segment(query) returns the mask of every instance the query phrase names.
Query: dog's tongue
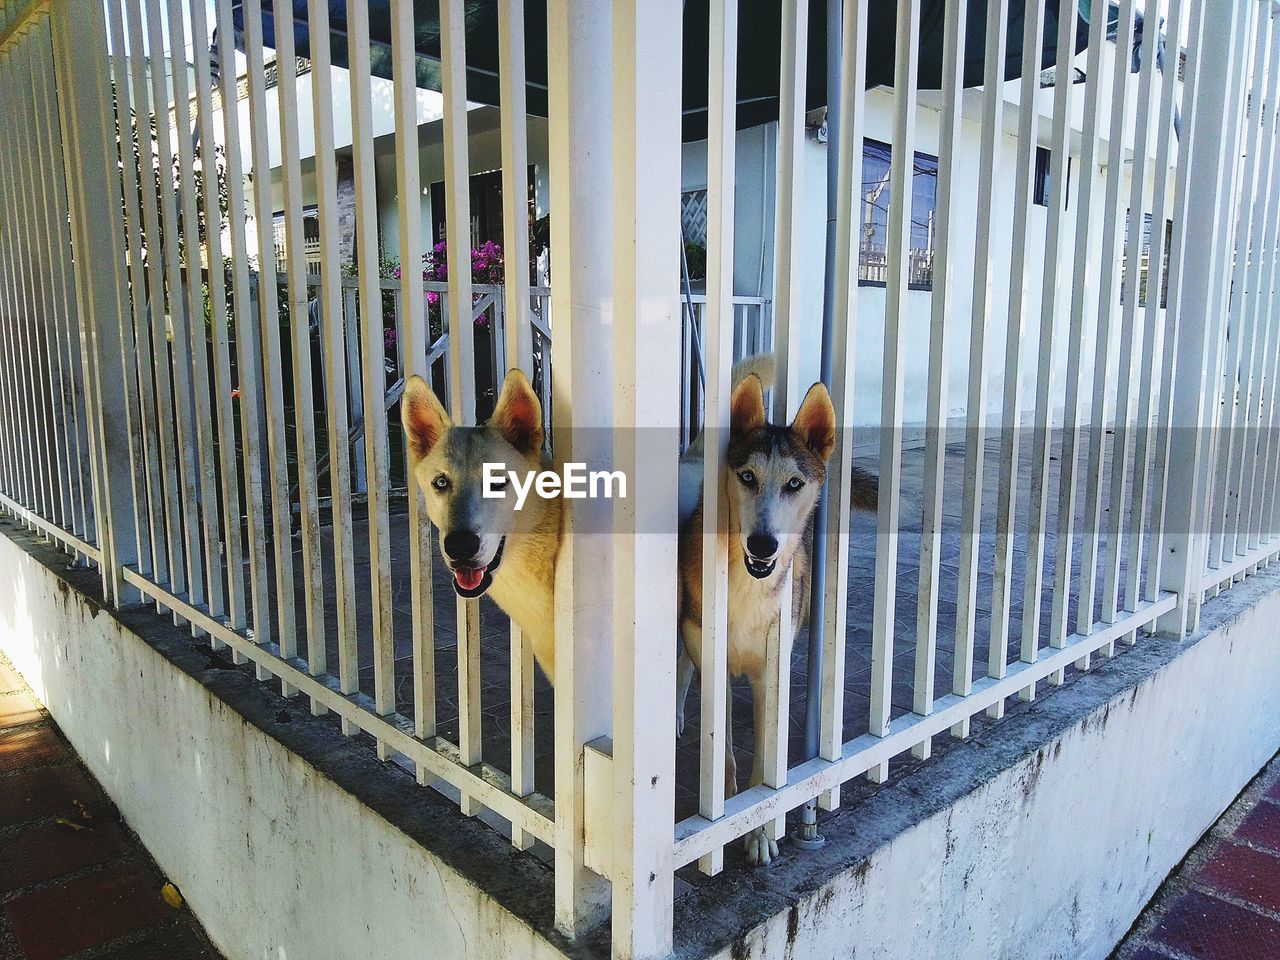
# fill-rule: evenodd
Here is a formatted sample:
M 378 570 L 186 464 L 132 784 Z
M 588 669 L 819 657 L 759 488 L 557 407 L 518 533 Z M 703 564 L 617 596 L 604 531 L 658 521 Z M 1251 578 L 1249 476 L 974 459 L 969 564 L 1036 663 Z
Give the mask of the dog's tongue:
M 478 587 L 483 579 L 485 568 L 480 568 L 476 569 L 470 568 L 459 568 L 454 571 L 456 580 L 460 586 L 467 590 L 472 590 Z

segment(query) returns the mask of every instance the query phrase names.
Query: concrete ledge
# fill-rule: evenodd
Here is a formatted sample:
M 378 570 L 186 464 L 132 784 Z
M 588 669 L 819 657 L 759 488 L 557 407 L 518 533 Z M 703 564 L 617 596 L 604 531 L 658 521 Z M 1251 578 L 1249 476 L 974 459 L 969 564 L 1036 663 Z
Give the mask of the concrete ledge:
M 1204 606 L 1201 631 L 1183 641 L 1153 637 L 1056 691 L 1011 711 L 1007 718 L 820 824 L 828 845 L 816 854 L 796 854 L 785 848 L 782 864 L 732 885 L 705 883 L 676 905 L 680 956 L 730 958 L 892 958 L 896 960 L 1087 960 L 1108 956 L 1166 876 L 1280 747 L 1280 567 L 1249 579 Z
M 586 954 L 553 932 L 551 870 L 534 858 L 515 853 L 492 829 L 473 821 L 399 768 L 378 762 L 368 747 L 343 737 L 334 722 L 311 721 L 306 700 L 286 700 L 148 609 L 117 613 L 102 606 L 98 574 L 66 569 L 66 557 L 5 519 L 0 529 L 0 643 L 165 872 L 173 879 L 227 960 L 376 960 L 413 957 L 542 959 Z
M 873 791 L 859 781 L 845 786 L 845 808 L 823 819 L 826 849 L 805 855 L 784 843 L 781 863 L 766 872 L 731 867 L 714 881 L 687 875 L 676 900 L 677 954 L 686 957 L 833 958 L 1075 960 L 1107 957 L 1161 881 L 1280 745 L 1280 571 L 1279 567 L 1244 582 L 1204 607 L 1201 632 L 1183 642 L 1153 637 L 994 724 L 979 723 L 976 735 L 917 768 L 896 761 L 893 781 Z M 378 960 L 417 956 L 499 958 L 607 956 L 607 932 L 572 945 L 553 931 L 551 870 L 533 857 L 515 853 L 505 841 L 394 766 L 377 762 L 367 744 L 345 739 L 332 721 L 310 719 L 305 701 L 284 699 L 146 608 L 117 614 L 101 606 L 98 575 L 66 568 L 64 556 L 9 522 L 0 523 L 0 644 L 18 666 L 230 960 Z

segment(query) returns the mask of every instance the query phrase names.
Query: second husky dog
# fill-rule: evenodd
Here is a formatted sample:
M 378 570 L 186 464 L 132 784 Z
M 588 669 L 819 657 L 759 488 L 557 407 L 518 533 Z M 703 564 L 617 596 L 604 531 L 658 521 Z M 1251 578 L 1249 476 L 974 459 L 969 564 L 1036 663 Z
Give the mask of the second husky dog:
M 766 638 L 778 622 L 780 593 L 789 572 L 792 578 L 791 627 L 781 638 L 783 659 L 788 660 L 795 633 L 809 615 L 813 518 L 836 439 L 836 416 L 828 391 L 820 382 L 811 386 L 789 427 L 767 422 L 761 375 L 771 379 L 771 358 L 755 358 L 752 369 L 734 386 L 730 404 L 730 433 L 721 493 L 728 515 L 724 535 L 728 537 L 728 668 L 731 676 L 746 676 L 752 688 L 754 747 L 751 787 L 763 782 Z M 681 657 L 676 723 L 683 728 L 685 699 L 695 666 L 702 657 L 702 495 L 682 531 L 680 547 L 680 628 L 687 654 Z M 759 827 L 744 838 L 749 862 L 767 864 L 778 854 L 777 844 Z M 854 467 L 852 478 L 853 506 L 873 510 L 877 500 L 877 480 Z M 730 721 L 726 726 L 726 795 L 737 793 L 737 773 Z M 691 465 L 700 477 L 699 443 L 682 462 L 682 480 Z

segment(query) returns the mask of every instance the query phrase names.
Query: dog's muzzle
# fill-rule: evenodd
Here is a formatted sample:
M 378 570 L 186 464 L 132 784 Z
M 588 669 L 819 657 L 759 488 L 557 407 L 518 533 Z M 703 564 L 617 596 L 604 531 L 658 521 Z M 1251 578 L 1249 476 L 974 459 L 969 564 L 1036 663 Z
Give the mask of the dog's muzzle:
M 477 567 L 464 565 L 450 566 L 453 577 L 453 584 L 456 594 L 466 599 L 473 599 L 482 596 L 492 584 L 494 574 L 498 569 L 502 559 L 505 542 L 505 535 L 500 541 L 493 557 L 487 565 Z
M 757 579 L 764 579 L 771 575 L 776 567 L 777 559 L 760 560 L 744 550 L 744 565 L 750 575 Z

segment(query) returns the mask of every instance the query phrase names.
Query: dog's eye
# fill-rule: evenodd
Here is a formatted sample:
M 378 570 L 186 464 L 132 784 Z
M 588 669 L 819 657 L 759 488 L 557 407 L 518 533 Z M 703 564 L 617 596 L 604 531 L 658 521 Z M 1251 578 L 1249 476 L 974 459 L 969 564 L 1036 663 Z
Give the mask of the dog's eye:
M 749 470 L 746 470 L 739 472 L 738 477 L 742 483 L 748 486 L 751 486 L 755 484 L 756 480 L 754 473 Z
M 792 492 L 799 490 L 803 485 L 803 480 L 797 477 L 793 477 L 786 482 L 785 489 Z
M 506 491 L 509 485 L 509 479 L 505 476 L 493 479 L 490 484 L 491 488 L 497 491 Z
M 433 479 L 432 484 L 435 490 L 442 492 L 447 491 L 450 486 L 450 481 L 445 475 L 439 475 Z

